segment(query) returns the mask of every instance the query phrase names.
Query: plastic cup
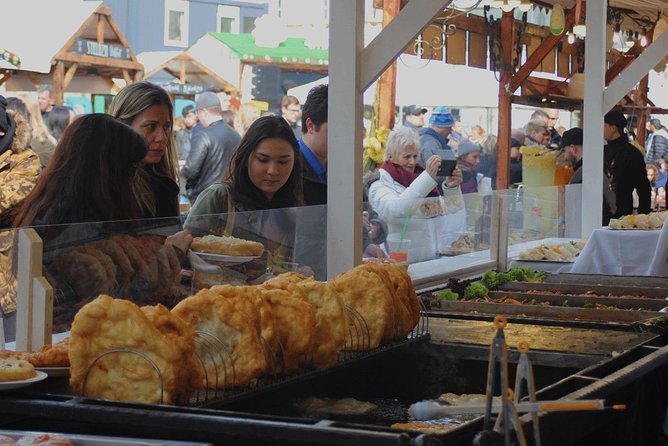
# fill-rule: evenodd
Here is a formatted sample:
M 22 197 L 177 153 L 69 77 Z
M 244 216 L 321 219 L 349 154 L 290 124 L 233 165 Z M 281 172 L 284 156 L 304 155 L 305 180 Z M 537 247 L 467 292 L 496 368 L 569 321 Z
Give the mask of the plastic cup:
M 411 240 L 405 239 L 400 243 L 400 242 L 399 238 L 388 238 L 387 241 L 389 252 L 389 257 L 397 261 L 402 262 L 408 263 L 408 252 L 410 248 L 411 244 Z M 398 248 L 400 244 L 401 244 L 401 249 Z

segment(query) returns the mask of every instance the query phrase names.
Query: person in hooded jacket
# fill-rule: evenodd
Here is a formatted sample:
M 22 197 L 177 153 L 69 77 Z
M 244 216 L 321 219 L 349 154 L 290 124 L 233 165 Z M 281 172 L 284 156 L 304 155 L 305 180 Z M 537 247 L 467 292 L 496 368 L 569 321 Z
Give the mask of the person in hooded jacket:
M 429 119 L 429 127 L 424 127 L 419 130 L 420 156 L 418 160 L 421 166 L 426 166 L 429 159 L 434 155 L 445 160 L 455 160 L 455 156 L 453 151 L 449 144 L 449 136 L 455 123 L 454 118 L 447 107 L 438 106 L 434 108 Z M 438 185 L 439 192 L 443 193 L 442 185 L 446 177 L 436 177 L 435 179 Z
M 29 148 L 32 134 L 28 121 L 20 114 L 7 109 L 7 101 L 4 96 L 0 96 L 0 185 L 0 252 L 0 313 L 2 317 L 5 331 L 5 339 L 11 340 L 15 331 L 15 311 L 16 279 L 12 272 L 12 251 L 14 231 L 1 229 L 12 227 L 13 220 L 21 204 L 34 188 L 41 172 L 41 167 L 39 156 Z

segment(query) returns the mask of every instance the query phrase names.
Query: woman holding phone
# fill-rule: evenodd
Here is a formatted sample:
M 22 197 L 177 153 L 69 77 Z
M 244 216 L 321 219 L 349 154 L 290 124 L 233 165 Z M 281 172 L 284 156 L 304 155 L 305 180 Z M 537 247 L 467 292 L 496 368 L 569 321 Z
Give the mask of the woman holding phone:
M 383 163 L 379 169 L 379 179 L 369 186 L 369 204 L 389 226 L 388 240 L 397 239 L 404 231 L 404 240 L 411 240 L 409 251 L 409 262 L 417 262 L 435 258 L 438 250 L 447 247 L 465 231 L 466 220 L 461 191 L 459 186 L 462 180 L 462 171 L 458 168 L 444 165 L 448 162 L 435 155 L 428 159 L 425 167 L 419 166 L 420 145 L 418 133 L 408 128 L 400 127 L 394 129 L 388 137 Z M 443 163 L 445 170 L 451 169 L 443 184 L 443 196 L 438 191 L 436 178 Z

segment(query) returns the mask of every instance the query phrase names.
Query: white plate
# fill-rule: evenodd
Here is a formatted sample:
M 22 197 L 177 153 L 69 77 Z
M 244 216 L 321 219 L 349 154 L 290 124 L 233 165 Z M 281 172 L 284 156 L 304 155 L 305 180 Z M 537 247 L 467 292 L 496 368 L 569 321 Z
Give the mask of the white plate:
M 33 383 L 41 381 L 47 378 L 48 375 L 45 373 L 40 371 L 36 371 L 36 376 L 26 380 L 16 381 L 10 381 L 0 382 L 0 390 L 7 390 L 19 388 L 27 386 Z
M 261 256 L 235 256 L 229 255 L 200 252 L 193 251 L 193 254 L 195 254 L 204 260 L 219 262 L 223 262 L 229 264 L 236 264 L 245 263 L 257 258 Z
M 36 367 L 36 370 L 46 373 L 50 377 L 58 377 L 69 376 L 70 371 L 69 367 Z

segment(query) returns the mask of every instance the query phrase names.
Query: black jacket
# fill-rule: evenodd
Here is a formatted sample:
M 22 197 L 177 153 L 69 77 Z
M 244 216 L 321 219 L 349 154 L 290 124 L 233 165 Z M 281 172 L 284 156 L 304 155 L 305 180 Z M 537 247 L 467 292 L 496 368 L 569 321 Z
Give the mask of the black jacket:
M 321 180 L 305 158 L 302 155 L 303 177 L 303 182 L 304 204 L 308 206 L 315 205 L 322 205 L 327 203 L 327 183 Z
M 632 193 L 635 188 L 639 198 L 638 213 L 650 213 L 651 189 L 647 176 L 645 163 L 641 152 L 628 142 L 625 134 L 619 138 L 609 142 L 604 148 L 604 167 L 616 196 L 616 212 L 613 218 L 618 218 L 622 216 L 632 214 L 633 210 L 633 200 Z
M 191 146 L 182 174 L 186 179 L 186 189 L 191 203 L 195 203 L 197 197 L 202 191 L 215 182 L 220 181 L 230 159 L 240 140 L 240 135 L 232 128 L 222 120 L 213 123 L 206 128 L 192 135 Z

